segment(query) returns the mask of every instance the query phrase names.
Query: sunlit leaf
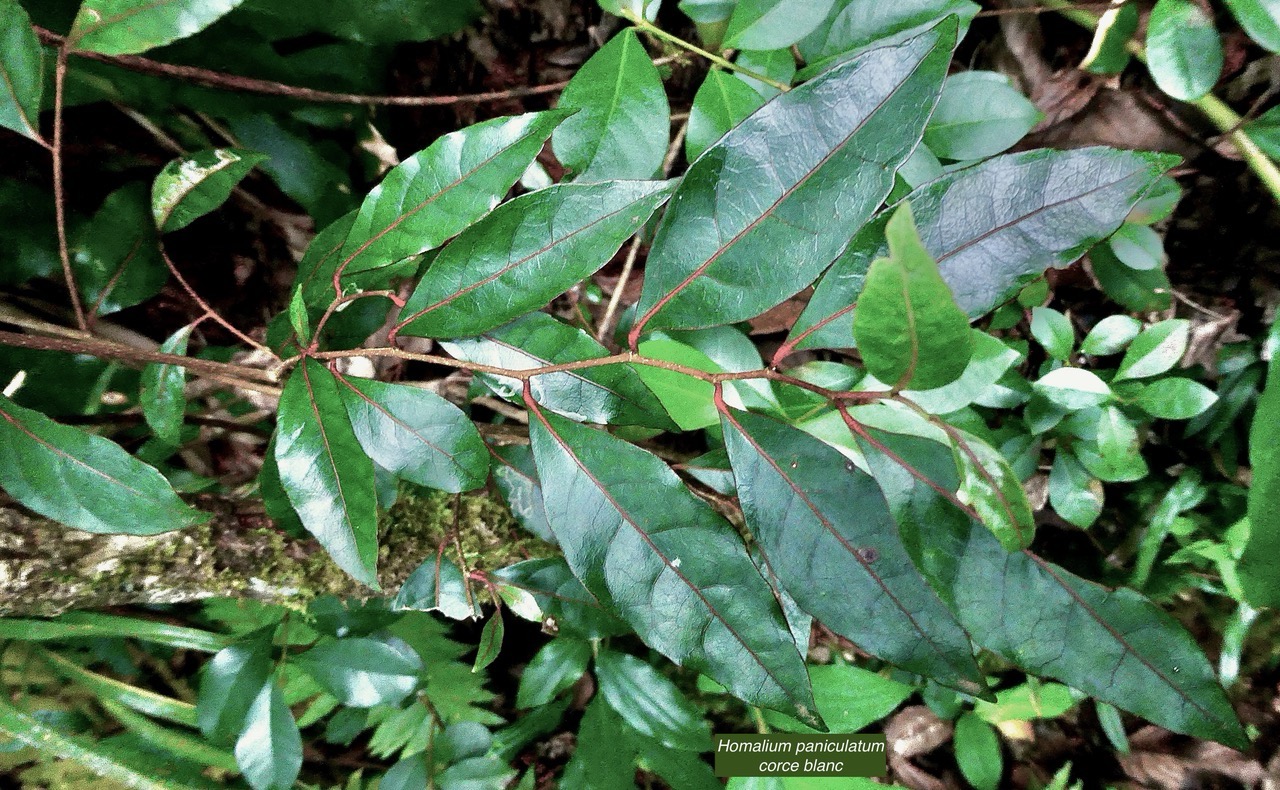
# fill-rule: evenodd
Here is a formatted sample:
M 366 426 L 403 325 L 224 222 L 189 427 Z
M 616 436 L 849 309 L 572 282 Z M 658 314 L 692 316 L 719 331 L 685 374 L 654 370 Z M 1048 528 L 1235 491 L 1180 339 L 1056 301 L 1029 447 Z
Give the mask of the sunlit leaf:
M 90 51 L 110 55 L 136 54 L 196 34 L 238 6 L 243 0 L 83 0 L 67 38 L 67 46 L 72 50 Z
M 266 159 L 266 155 L 238 149 L 227 148 L 202 151 L 171 161 L 157 177 L 152 189 L 152 212 L 156 225 L 162 233 L 172 232 L 185 227 L 195 220 L 219 207 L 254 166 Z

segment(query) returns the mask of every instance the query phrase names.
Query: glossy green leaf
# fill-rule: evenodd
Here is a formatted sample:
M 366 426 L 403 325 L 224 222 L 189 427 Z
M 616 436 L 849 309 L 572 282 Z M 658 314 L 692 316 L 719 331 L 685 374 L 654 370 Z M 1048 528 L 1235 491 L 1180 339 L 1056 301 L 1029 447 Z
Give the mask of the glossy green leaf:
M 1153 382 L 1145 386 L 1138 394 L 1134 401 L 1149 414 L 1160 419 L 1188 420 L 1204 412 L 1217 402 L 1218 396 L 1204 385 L 1190 379 L 1180 378 L 1168 378 Z
M 138 304 L 158 294 L 170 276 L 160 256 L 158 239 L 150 213 L 145 186 L 135 181 L 109 194 L 92 218 L 73 235 L 70 245 L 72 267 L 86 312 L 98 315 L 106 315 Z
M 151 363 L 143 369 L 139 400 L 145 420 L 159 438 L 171 445 L 178 445 L 187 402 L 185 395 L 185 370 L 178 365 Z M 160 347 L 160 352 L 185 356 L 192 326 L 188 325 L 175 332 Z
M 401 312 L 403 334 L 437 338 L 459 338 L 480 334 L 540 308 L 604 266 L 628 238 L 642 228 L 654 211 L 669 197 L 675 183 L 656 181 L 610 181 L 599 183 L 556 185 L 530 193 L 504 204 L 457 237 L 435 259 Z
M 232 148 L 201 151 L 169 162 L 157 177 L 153 185 L 151 207 L 156 226 L 163 233 L 169 233 L 185 227 L 198 218 L 215 210 L 225 202 L 238 183 L 258 164 L 266 159 L 266 155 Z
M 1085 437 L 1092 440 L 1075 445 L 1075 452 L 1082 464 L 1094 475 L 1106 482 L 1127 482 L 1139 480 L 1147 476 L 1148 468 L 1141 451 L 1141 445 L 1136 427 L 1122 411 L 1114 406 L 1109 406 L 1100 410 L 1091 410 L 1088 414 L 1090 436 Z
M 960 498 L 973 507 L 982 523 L 991 531 L 1005 548 L 1011 551 L 1030 546 L 1035 536 L 1035 518 L 1020 480 L 1005 457 L 997 450 L 971 434 L 955 429 L 951 436 L 954 457 L 961 472 Z
M 627 724 L 639 732 L 659 740 L 669 748 L 701 753 L 711 748 L 710 727 L 703 714 L 672 682 L 647 663 L 631 655 L 605 650 L 596 657 L 595 670 L 601 696 Z
M 413 693 L 418 687 L 423 666 L 417 654 L 406 647 L 400 648 L 376 639 L 359 637 L 340 639 L 319 645 L 291 659 L 292 663 L 304 670 L 323 688 L 347 706 L 355 708 L 370 708 L 385 704 L 395 705 Z
M 453 560 L 441 554 L 428 558 L 405 579 L 392 604 L 392 610 L 440 611 L 445 616 L 455 620 L 478 619 L 480 615 L 479 607 L 468 589 L 467 583 L 461 571 Z
M 599 638 L 628 632 L 629 628 L 588 591 L 577 578 L 562 557 L 524 561 L 496 571 L 495 577 L 503 583 L 531 593 L 535 598 L 545 617 L 554 622 L 562 633 L 589 638 Z
M 362 449 L 347 414 L 337 380 L 321 363 L 309 358 L 295 368 L 281 394 L 275 456 L 280 483 L 304 526 L 321 544 L 339 567 L 366 585 L 377 589 L 377 511 L 373 464 Z
M 531 449 L 526 445 L 509 445 L 493 448 L 497 457 L 493 466 L 493 481 L 511 512 L 525 529 L 543 540 L 554 543 L 555 539 L 547 522 Z
M 1136 319 L 1126 315 L 1110 315 L 1098 322 L 1087 334 L 1081 345 L 1081 353 L 1097 356 L 1105 356 L 1119 353 L 1142 331 L 1142 323 Z
M 42 515 L 75 529 L 91 532 L 149 535 L 180 529 L 207 521 L 209 516 L 184 504 L 159 472 L 125 452 L 120 446 L 102 437 L 51 421 L 41 413 L 19 406 L 0 395 L 0 487 L 21 504 Z
M 932 414 L 950 414 L 972 404 L 991 405 L 991 400 L 1001 388 L 997 385 L 1010 369 L 1022 359 L 1022 355 L 999 340 L 977 329 L 970 329 L 973 351 L 968 364 L 960 378 L 942 387 L 919 391 L 910 390 L 901 394 Z
M 796 72 L 796 60 L 790 47 L 767 50 L 747 50 L 739 52 L 734 64 L 784 85 L 791 85 Z M 738 71 L 732 76 L 748 85 L 764 99 L 771 99 L 780 92 L 779 88 Z
M 789 47 L 813 31 L 827 16 L 836 0 L 739 0 L 729 20 L 723 46 L 747 50 L 768 50 Z
M 1129 346 L 1114 377 L 1113 381 L 1144 378 L 1161 374 L 1170 370 L 1182 359 L 1190 341 L 1190 321 L 1183 319 L 1166 319 L 1145 329 Z
M 924 142 L 933 153 L 942 159 L 963 160 L 983 159 L 1005 151 L 1029 132 L 1045 115 L 1014 88 L 1008 77 L 997 72 L 983 71 L 964 71 L 948 77 L 935 111 L 929 121 L 924 134 Z
M 344 376 L 338 376 L 338 389 L 353 431 L 363 450 L 377 465 L 401 478 L 425 487 L 456 493 L 481 487 L 489 474 L 489 455 L 475 425 L 459 408 L 433 392 L 423 388 Z
M 833 733 L 854 733 L 886 717 L 915 692 L 915 687 L 850 664 L 831 664 L 810 667 L 810 674 L 820 712 Z M 785 719 L 769 711 L 764 715 L 770 724 L 786 730 L 813 732 L 797 722 Z
M 243 0 L 83 0 L 67 38 L 67 45 L 71 51 L 88 51 L 111 55 L 135 54 L 191 36 L 210 25 L 239 5 Z
M 953 736 L 956 759 L 964 777 L 975 790 L 994 790 L 999 786 L 1003 770 L 1003 759 L 998 735 L 993 727 L 970 712 L 963 715 L 957 720 Z
M 1098 245 L 1089 252 L 1090 268 L 1107 296 L 1130 311 L 1139 312 L 1167 311 L 1172 302 L 1170 281 L 1163 270 L 1134 270 L 1120 262 L 1108 245 Z
M 606 365 L 592 368 L 539 375 L 530 380 L 535 401 L 552 411 L 576 419 L 597 423 L 645 425 L 667 429 L 673 425 L 659 401 L 629 365 Z M 533 313 L 479 337 L 442 343 L 443 347 L 458 358 L 512 370 L 521 370 L 608 356 L 608 351 L 580 329 L 567 325 L 544 313 Z M 520 380 L 489 374 L 479 374 L 481 378 L 503 397 L 518 399 L 522 389 Z
M 808 36 L 799 42 L 798 48 L 803 58 L 811 64 L 800 76 L 807 78 L 864 48 L 898 41 L 922 31 L 948 15 L 955 15 L 960 23 L 959 38 L 963 36 L 980 7 L 969 0 L 899 0 L 890 4 L 874 0 L 837 0 L 834 12 Z
M 644 285 L 630 339 L 634 346 L 643 328 L 693 328 L 731 323 L 758 315 L 810 284 L 892 188 L 893 170 L 909 156 L 939 89 L 955 39 L 956 23 L 951 19 L 898 46 L 875 49 L 776 98 L 729 132 L 690 167 L 671 201 L 647 261 Z M 806 135 L 797 138 L 795 128 L 806 128 Z
M 1280 4 L 1272 0 L 1224 0 L 1225 4 L 1250 38 L 1271 52 L 1276 53 L 1280 52 Z
M 939 274 L 937 265 L 919 239 L 909 204 L 903 204 L 888 221 L 885 230 L 890 252 L 888 257 L 875 260 L 869 268 L 859 301 L 861 306 L 854 316 L 853 332 L 865 366 L 876 378 L 898 389 L 929 390 L 949 384 L 962 375 L 971 358 L 972 340 L 966 316 L 956 304 L 950 290 Z
M 779 605 L 732 527 L 682 484 L 674 472 L 656 456 L 607 434 L 535 409 L 529 425 L 547 516 L 570 566 L 584 585 L 603 605 L 618 612 L 647 644 L 677 663 L 703 672 L 751 704 L 780 710 L 813 721 L 813 702 L 803 661 L 791 638 Z M 683 612 L 680 618 L 668 617 L 670 611 Z
M 245 641 L 222 649 L 205 665 L 202 671 L 196 708 L 198 723 L 201 731 L 211 740 L 218 743 L 230 743 L 240 734 L 260 693 L 268 683 L 274 668 L 269 632 L 265 635 L 257 634 Z
M 533 160 L 554 129 L 571 111 L 550 111 L 489 120 L 446 135 L 392 169 L 361 204 L 335 265 L 344 271 L 352 273 L 378 268 L 436 247 L 485 215 L 497 204 Z
M 547 704 L 563 691 L 578 681 L 586 671 L 592 655 L 591 645 L 585 641 L 568 638 L 556 638 L 544 645 L 526 666 L 521 675 L 516 701 L 516 708 L 526 709 Z
M 1238 564 L 1238 571 L 1246 599 L 1254 607 L 1280 607 L 1280 508 L 1275 507 L 1280 498 L 1280 363 L 1273 359 L 1269 364 L 1265 386 L 1259 398 L 1249 435 L 1249 460 L 1252 476 L 1248 497 L 1249 538 Z
M 1034 390 L 1055 404 L 1069 410 L 1078 410 L 1100 405 L 1114 398 L 1110 389 L 1095 373 L 1081 368 L 1063 367 L 1050 372 L 1033 383 Z
M 299 774 L 303 759 L 303 746 L 298 726 L 279 686 L 272 680 L 261 687 L 248 711 L 245 727 L 236 743 L 235 756 L 245 779 L 254 790 L 290 790 Z
M 766 417 L 726 409 L 722 414 L 723 431 L 746 521 L 765 557 L 768 568 L 803 610 L 868 652 L 901 667 L 973 694 L 985 686 L 966 633 L 916 570 L 899 537 L 892 516 L 873 480 L 835 449 L 799 430 Z M 850 598 L 860 602 L 854 609 L 848 605 Z
M 912 192 L 908 197 L 924 247 L 933 255 L 958 304 L 971 319 L 982 316 L 1016 293 L 1024 279 L 1048 269 L 1066 267 L 1119 227 L 1135 202 L 1177 159 L 1169 155 L 1087 148 L 1070 151 L 1032 151 L 1007 155 L 951 173 Z M 887 252 L 883 228 L 891 212 L 884 211 L 856 236 L 821 281 L 788 340 L 798 349 L 847 347 L 852 331 L 852 316 L 869 264 Z
M 730 130 L 761 106 L 763 97 L 743 81 L 724 71 L 712 69 L 708 73 L 695 95 L 690 111 L 685 143 L 685 153 L 689 161 L 694 161 L 719 140 Z
M 505 630 L 502 614 L 502 609 L 498 607 L 488 619 L 482 629 L 474 662 L 471 672 L 480 672 L 492 664 L 500 654 L 503 642 Z
M 1116 256 L 1124 265 L 1137 270 L 1152 270 L 1162 268 L 1166 261 L 1162 240 L 1158 233 L 1146 226 L 1126 222 L 1107 242 Z
M 1032 309 L 1031 329 L 1032 335 L 1052 358 L 1065 361 L 1069 358 L 1074 348 L 1075 334 L 1071 321 L 1059 311 L 1045 307 L 1036 307 Z
M 1224 59 L 1222 44 L 1211 15 L 1194 0 L 1158 0 L 1148 19 L 1146 45 L 1148 67 L 1156 83 L 1164 92 L 1177 99 L 1189 101 L 1201 98 L 1214 87 L 1222 71 Z
M 1133 3 L 1126 3 L 1116 7 L 1110 7 L 1100 16 L 1090 48 L 1080 65 L 1081 69 L 1098 74 L 1120 74 L 1128 64 L 1131 58 L 1128 47 L 1138 29 L 1140 18 L 1138 6 Z
M 228 646 L 230 639 L 226 636 L 199 629 L 152 620 L 90 612 L 68 612 L 52 620 L 12 618 L 0 618 L 0 638 L 27 641 L 41 641 L 101 637 L 131 638 L 173 647 L 215 653 Z
M 1048 490 L 1049 501 L 1055 512 L 1068 522 L 1082 528 L 1087 528 L 1095 522 L 1101 513 L 1104 502 L 1104 489 L 1100 481 L 1091 475 L 1069 451 L 1060 448 L 1055 454 L 1049 477 Z
M 552 143 L 557 159 L 572 171 L 576 180 L 645 179 L 654 177 L 662 167 L 670 135 L 670 108 L 661 77 L 634 31 L 628 27 L 616 35 L 580 67 L 561 94 L 557 106 L 561 109 L 579 111 L 553 132 Z
M 39 130 L 39 115 L 44 86 L 43 65 L 43 52 L 26 11 L 16 0 L 0 0 L 0 52 L 4 53 L 0 65 L 0 126 L 10 129 L 33 140 L 42 140 Z

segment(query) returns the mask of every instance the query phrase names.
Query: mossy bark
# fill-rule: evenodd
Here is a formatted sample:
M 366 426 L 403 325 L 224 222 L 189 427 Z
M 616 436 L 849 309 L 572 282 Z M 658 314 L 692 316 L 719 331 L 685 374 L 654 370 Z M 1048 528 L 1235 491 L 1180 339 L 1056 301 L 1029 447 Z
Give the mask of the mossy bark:
M 0 616 L 47 616 L 70 610 L 132 605 L 191 602 L 220 596 L 252 598 L 297 607 L 320 595 L 363 598 L 375 594 L 340 571 L 314 540 L 290 537 L 261 515 L 261 504 L 206 496 L 197 503 L 214 517 L 205 525 L 150 537 L 83 533 L 34 515 L 14 505 L 0 503 Z M 495 569 L 527 558 L 553 555 L 556 549 L 523 532 L 497 494 L 481 491 L 456 496 L 437 492 L 405 491 L 380 521 L 379 579 L 385 594 L 392 594 L 419 563 L 442 549 L 457 562 L 461 556 L 467 569 Z

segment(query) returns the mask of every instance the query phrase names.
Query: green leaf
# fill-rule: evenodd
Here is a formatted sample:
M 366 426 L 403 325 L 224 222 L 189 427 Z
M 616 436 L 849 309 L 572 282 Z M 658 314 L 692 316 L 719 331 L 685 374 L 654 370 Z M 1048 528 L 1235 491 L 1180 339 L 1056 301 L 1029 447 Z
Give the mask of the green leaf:
M 649 646 L 676 662 L 706 674 L 749 703 L 816 721 L 804 662 L 792 640 L 779 605 L 732 527 L 684 486 L 674 472 L 656 456 L 609 435 L 533 408 L 530 429 L 548 519 L 575 575 L 601 603 L 620 614 Z M 678 619 L 669 616 L 671 610 L 683 613 Z
M 135 54 L 191 36 L 212 24 L 240 4 L 243 0 L 83 0 L 67 38 L 66 46 L 72 51 L 88 51 L 111 55 Z
M 642 228 L 654 211 L 669 198 L 675 182 L 647 181 L 610 181 L 601 183 L 556 185 L 527 194 L 503 205 L 454 239 L 435 259 L 401 312 L 402 334 L 436 338 L 458 338 L 480 334 L 540 308 L 604 266 L 628 238 Z
M 907 391 L 902 394 L 922 408 L 933 414 L 950 414 L 975 403 L 982 405 L 991 405 L 990 400 L 999 389 L 998 384 L 1010 369 L 1022 359 L 1022 355 L 999 340 L 977 329 L 970 329 L 973 352 L 968 364 L 960 378 L 945 386 L 929 390 Z
M 557 159 L 572 171 L 576 180 L 645 179 L 654 177 L 662 167 L 670 135 L 670 108 L 661 77 L 634 31 L 628 27 L 616 35 L 580 67 L 560 96 L 557 106 L 564 110 L 579 110 L 553 133 L 552 142 Z
M 1069 410 L 1078 410 L 1100 405 L 1114 398 L 1110 389 L 1094 372 L 1080 368 L 1064 367 L 1051 371 L 1032 384 L 1035 391 L 1047 398 L 1051 402 Z
M 217 653 L 231 642 L 228 637 L 207 631 L 163 622 L 92 612 L 68 612 L 53 620 L 43 620 L 12 618 L 0 618 L 0 638 L 27 641 L 42 641 L 99 637 L 132 638 L 176 648 L 188 649 L 211 653 Z
M 710 727 L 699 707 L 695 705 L 668 679 L 647 663 L 631 655 L 605 650 L 596 657 L 595 670 L 601 696 L 628 725 L 642 734 L 659 740 L 668 748 L 702 753 L 711 749 Z
M 1045 115 L 1014 88 L 1009 78 L 997 72 L 985 71 L 964 71 L 948 77 L 935 111 L 929 121 L 924 133 L 924 142 L 935 155 L 942 159 L 963 160 L 983 159 L 1003 152 L 1024 137 Z
M 339 567 L 363 583 L 377 590 L 377 512 L 373 465 L 361 447 L 345 409 L 337 380 L 322 363 L 307 358 L 291 374 L 280 399 L 275 456 L 280 482 L 304 527 L 318 540 Z
M 1166 319 L 1145 329 L 1129 346 L 1120 364 L 1113 381 L 1144 378 L 1161 374 L 1170 370 L 1180 361 L 1187 349 L 1190 337 L 1190 321 L 1183 319 Z
M 1155 417 L 1163 419 L 1186 420 L 1198 416 L 1217 402 L 1218 396 L 1211 390 L 1198 382 L 1183 378 L 1169 378 L 1156 381 L 1144 387 L 1134 401 L 1145 411 Z
M 249 709 L 245 726 L 235 746 L 235 756 L 245 779 L 254 790 L 291 790 L 301 769 L 303 745 L 297 724 L 280 688 L 274 681 L 268 681 L 260 690 Z
M 1125 222 L 1149 225 L 1171 216 L 1182 197 L 1182 190 L 1175 178 L 1165 175 L 1160 177 L 1139 202 L 1134 206 Z
M 143 369 L 141 380 L 140 401 L 145 419 L 159 439 L 175 446 L 180 442 L 180 433 L 186 408 L 185 385 L 185 371 L 181 366 L 161 363 L 150 363 Z M 186 355 L 188 341 L 193 325 L 187 325 L 178 330 L 161 344 L 160 351 L 167 354 Z
M 1161 237 L 1152 229 L 1142 225 L 1125 222 L 1107 242 L 1118 260 L 1130 268 L 1145 271 L 1160 269 L 1165 265 L 1166 258 Z
M 462 572 L 453 561 L 441 553 L 427 559 L 407 577 L 397 594 L 391 606 L 393 610 L 439 611 L 445 616 L 455 620 L 478 619 L 480 615 L 479 607 L 470 594 Z
M 489 472 L 489 454 L 473 422 L 457 407 L 433 392 L 419 387 L 392 384 L 340 375 L 338 390 L 355 436 L 364 452 L 379 466 L 400 478 L 422 486 L 454 493 L 472 490 L 483 486 Z
M 999 691 L 994 701 L 978 701 L 974 706 L 974 714 L 983 721 L 997 726 L 1009 722 L 1017 721 L 1050 720 L 1060 717 L 1075 707 L 1078 701 L 1069 687 L 1058 683 L 1045 683 L 1032 679 L 1017 686 Z
M 1252 476 L 1247 503 L 1250 527 L 1249 536 L 1237 568 L 1247 601 L 1254 607 L 1280 607 L 1280 508 L 1275 507 L 1280 498 L 1280 364 L 1274 357 L 1269 364 L 1265 387 L 1259 397 L 1249 436 L 1249 460 Z
M 1167 311 L 1172 302 L 1170 281 L 1163 270 L 1138 271 L 1124 265 L 1114 254 L 1108 245 L 1098 245 L 1089 251 L 1090 268 L 1106 295 L 1130 311 L 1139 312 Z
M 471 672 L 479 672 L 485 669 L 495 661 L 500 654 L 505 630 L 502 615 L 502 609 L 498 607 L 486 622 L 482 629 L 474 662 Z
M 791 85 L 796 72 L 795 56 L 789 47 L 767 50 L 747 50 L 739 52 L 735 64 L 742 68 L 764 76 L 784 85 Z M 748 85 L 764 99 L 771 99 L 781 92 L 778 88 L 739 71 L 734 73 L 734 77 Z
M 835 449 L 793 427 L 762 416 L 723 409 L 722 424 L 744 516 L 770 570 L 801 608 L 838 634 L 891 663 L 972 694 L 986 688 L 967 635 L 917 570 L 903 547 L 888 507 L 873 480 Z M 862 602 L 854 609 L 847 604 L 850 599 Z
M 1089 429 L 1093 432 L 1092 442 L 1086 441 L 1075 446 L 1076 455 L 1089 472 L 1107 482 L 1137 481 L 1148 474 L 1147 465 L 1143 457 L 1136 427 L 1119 409 L 1112 405 L 1100 410 L 1088 412 Z
M 1032 312 L 1031 329 L 1032 335 L 1052 358 L 1065 361 L 1069 358 L 1074 347 L 1075 333 L 1071 321 L 1059 311 L 1044 307 L 1033 307 Z
M 871 263 L 860 298 L 860 308 L 855 315 L 853 332 L 865 366 L 878 379 L 900 389 L 928 390 L 950 384 L 962 375 L 971 357 L 972 341 L 967 318 L 956 304 L 934 261 L 919 239 L 909 204 L 903 204 L 886 224 L 890 256 Z
M 379 790 L 417 790 L 430 786 L 430 774 L 426 752 L 421 752 L 401 758 L 383 775 L 378 784 Z
M 499 570 L 494 575 L 503 583 L 531 593 L 545 617 L 556 623 L 562 633 L 593 639 L 625 633 L 631 630 L 585 589 L 562 557 L 523 561 Z
M 229 148 L 201 151 L 169 162 L 157 177 L 152 188 L 151 207 L 156 226 L 163 234 L 182 229 L 198 218 L 216 209 L 227 200 L 233 190 L 252 168 L 266 159 L 266 155 L 238 149 Z
M 1137 5 L 1132 3 L 1126 3 L 1118 7 L 1110 7 L 1099 18 L 1090 49 L 1080 64 L 1081 69 L 1098 74 L 1121 74 L 1130 61 L 1128 46 L 1137 30 L 1140 20 L 1140 14 Z
M 743 81 L 724 71 L 711 69 L 696 93 L 690 111 L 685 142 L 685 153 L 689 161 L 694 161 L 732 129 L 762 105 L 762 96 Z
M 848 53 L 860 51 L 866 47 L 896 42 L 923 31 L 948 15 L 955 15 L 960 22 L 959 38 L 963 36 L 980 7 L 969 0 L 900 0 L 891 4 L 874 0 L 837 0 L 835 6 L 837 10 L 797 45 L 801 54 L 811 65 L 800 74 L 804 78 L 830 67 Z
M 716 424 L 719 419 L 713 402 L 714 388 L 711 383 L 678 371 L 638 364 L 635 368 L 637 374 L 659 399 L 676 424 L 684 431 L 696 430 Z M 660 333 L 638 345 L 638 351 L 645 357 L 674 363 L 708 372 L 722 372 L 722 368 L 701 351 Z
M 282 3 L 277 0 L 246 0 L 243 12 L 253 11 L 252 20 L 261 29 L 279 30 L 276 40 L 320 33 L 370 45 L 383 45 L 404 42 L 424 42 L 447 36 L 460 30 L 480 16 L 483 11 L 478 0 L 380 0 L 376 13 L 354 13 L 349 0 L 313 0 L 305 4 Z M 356 51 L 363 53 L 370 51 L 363 47 Z
M 850 664 L 831 664 L 810 667 L 810 673 L 819 711 L 833 733 L 854 733 L 887 716 L 916 691 L 912 686 Z M 795 722 L 768 711 L 764 716 L 770 724 L 786 730 L 808 732 L 813 731 Z
M 119 189 L 109 195 L 89 222 L 81 226 L 72 239 L 70 249 L 72 266 L 86 311 L 96 315 L 104 315 L 139 304 L 159 293 L 169 276 L 160 254 L 158 239 L 150 213 L 145 187 L 141 182 L 134 182 Z
M 15 0 L 0 0 L 0 52 L 5 53 L 0 65 L 0 125 L 36 141 L 42 140 L 39 130 L 39 115 L 44 86 L 43 67 L 43 51 L 25 9 Z
M 960 498 L 973 507 L 982 522 L 1007 550 L 1013 551 L 1030 546 L 1034 538 L 1036 525 L 1034 515 L 1020 480 L 1004 456 L 985 442 L 958 429 L 949 432 L 956 463 L 961 472 Z
M 52 669 L 64 678 L 91 691 L 104 704 L 115 704 L 121 707 L 188 727 L 197 727 L 197 706 L 145 689 L 136 687 L 110 677 L 87 670 L 72 660 L 54 652 L 39 649 L 36 653 L 47 662 Z
M 547 522 L 531 450 L 527 445 L 508 445 L 493 448 L 498 462 L 493 467 L 493 481 L 503 499 L 514 516 L 527 531 L 543 540 L 554 543 L 555 539 Z
M 531 379 L 532 392 L 536 401 L 547 409 L 574 419 L 597 423 L 646 425 L 665 429 L 673 425 L 661 404 L 634 369 L 626 365 L 607 365 L 592 368 L 539 375 Z M 461 359 L 511 370 L 522 370 L 609 356 L 608 351 L 583 331 L 563 323 L 544 313 L 533 313 L 479 337 L 447 342 L 440 344 L 452 355 Z M 521 382 L 517 379 L 490 374 L 479 374 L 479 378 L 504 397 L 518 401 L 522 390 Z
M 245 641 L 222 649 L 203 667 L 196 707 L 199 729 L 211 740 L 218 743 L 229 743 L 237 737 L 245 726 L 253 706 L 270 680 L 274 667 L 271 652 L 270 630 L 264 634 L 257 634 Z
M 1280 106 L 1272 108 L 1256 118 L 1247 122 L 1243 128 L 1264 152 L 1273 159 L 1280 159 Z
M 1027 277 L 1070 264 L 1119 227 L 1135 202 L 1177 159 L 1172 156 L 1087 147 L 1071 151 L 1032 151 L 1006 155 L 951 173 L 910 193 L 909 200 L 923 244 L 936 261 L 958 304 L 971 319 L 980 317 L 1015 294 Z M 787 341 L 797 349 L 847 347 L 852 330 L 852 314 L 871 262 L 887 253 L 883 227 L 892 212 L 885 210 L 859 233 L 821 281 Z
M 1227 7 L 1252 40 L 1273 53 L 1280 53 L 1280 5 L 1274 0 L 1224 0 Z
M 1101 513 L 1104 502 L 1104 489 L 1100 481 L 1091 475 L 1067 449 L 1060 448 L 1055 454 L 1049 477 L 1048 490 L 1049 500 L 1054 510 L 1066 521 L 1081 528 L 1087 528 L 1095 522 Z
M 999 738 L 994 728 L 971 712 L 963 715 L 957 720 L 953 736 L 956 759 L 964 777 L 975 790 L 994 790 L 999 786 L 1003 771 L 1003 759 Z
M 210 516 L 184 504 L 159 472 L 132 456 L 111 441 L 76 428 L 55 423 L 41 413 L 21 407 L 0 394 L 0 485 L 10 496 L 33 511 L 72 528 L 89 532 L 152 535 L 204 523 Z
M 370 708 L 385 704 L 395 705 L 405 699 L 417 689 L 423 669 L 422 660 L 408 647 L 398 647 L 375 639 L 359 637 L 341 639 L 319 645 L 291 659 L 292 663 L 304 670 L 323 688 L 347 706 L 355 708 Z
M 634 765 L 637 755 L 634 737 L 617 714 L 600 695 L 587 705 L 580 724 L 576 748 L 564 771 L 561 786 L 565 788 L 591 788 L 595 790 L 633 790 L 636 786 Z
M 549 111 L 490 120 L 446 135 L 391 170 L 360 206 L 335 266 L 348 274 L 378 268 L 437 247 L 492 210 L 526 169 L 556 127 L 572 111 Z
M 813 31 L 827 16 L 836 0 L 739 0 L 730 18 L 724 42 L 725 47 L 749 50 L 769 50 L 789 47 Z
M 643 328 L 695 328 L 736 322 L 762 313 L 808 285 L 844 245 L 850 232 L 864 221 L 893 187 L 893 171 L 911 154 L 937 93 L 955 42 L 956 22 L 949 20 L 899 46 L 872 50 L 774 99 L 729 132 L 690 167 L 672 199 L 647 260 L 644 285 L 630 339 L 634 347 Z M 761 268 L 768 261 L 786 261 L 786 265 Z
M 1105 356 L 1119 353 L 1142 331 L 1142 323 L 1136 319 L 1126 315 L 1110 315 L 1098 322 L 1088 333 L 1081 345 L 1081 353 L 1096 356 Z
M 552 640 L 543 646 L 526 666 L 521 675 L 516 700 L 516 707 L 522 709 L 542 706 L 550 702 L 561 692 L 575 684 L 586 671 L 592 655 L 591 645 L 586 641 L 561 637 Z
M 1224 58 L 1221 40 L 1210 14 L 1193 0 L 1158 0 L 1148 19 L 1146 46 L 1149 70 L 1156 83 L 1164 92 L 1177 99 L 1189 101 L 1201 98 L 1214 87 L 1222 71 Z

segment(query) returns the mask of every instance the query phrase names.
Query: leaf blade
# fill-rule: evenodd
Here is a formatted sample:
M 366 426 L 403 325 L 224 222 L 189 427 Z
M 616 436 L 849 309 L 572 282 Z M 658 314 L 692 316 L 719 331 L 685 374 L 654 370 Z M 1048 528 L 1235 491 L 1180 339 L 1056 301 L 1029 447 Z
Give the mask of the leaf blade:
M 43 74 L 43 52 L 26 10 L 15 0 L 0 0 L 0 52 L 5 53 L 0 63 L 0 125 L 38 142 L 43 141 L 39 131 L 39 114 L 44 87 Z
M 173 160 L 166 165 L 156 179 L 152 188 L 152 213 L 157 227 L 163 234 L 182 229 L 200 217 L 216 209 L 228 198 L 235 187 L 253 167 L 267 159 L 266 155 L 240 149 L 229 148 L 201 151 Z
M 69 50 L 90 51 L 108 55 L 136 54 L 195 34 L 237 7 L 244 0 L 85 0 L 78 11 L 67 39 Z

